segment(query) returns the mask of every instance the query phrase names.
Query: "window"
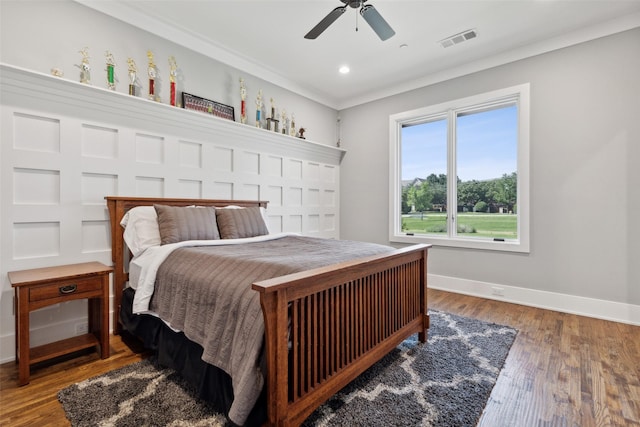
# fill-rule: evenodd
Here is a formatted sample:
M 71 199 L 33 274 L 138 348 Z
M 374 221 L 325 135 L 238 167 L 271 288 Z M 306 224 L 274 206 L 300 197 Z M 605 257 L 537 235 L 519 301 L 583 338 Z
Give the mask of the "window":
M 390 119 L 390 241 L 408 243 L 427 242 L 435 245 L 523 252 L 529 252 L 529 85 L 518 86 L 392 115 Z

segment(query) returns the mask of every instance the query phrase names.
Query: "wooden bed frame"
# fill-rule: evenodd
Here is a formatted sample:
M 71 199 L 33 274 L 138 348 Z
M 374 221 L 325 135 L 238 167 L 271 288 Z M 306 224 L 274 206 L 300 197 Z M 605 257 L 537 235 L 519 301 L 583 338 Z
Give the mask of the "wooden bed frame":
M 368 257 L 258 282 L 251 285 L 260 295 L 265 324 L 265 343 L 267 374 L 265 386 L 267 390 L 267 426 L 298 426 L 319 406 L 412 334 L 417 333 L 420 342 L 425 343 L 429 320 L 427 312 L 427 255 L 430 245 L 416 245 L 388 253 Z M 119 315 L 123 292 L 128 277 L 124 266 L 128 256 L 120 221 L 128 209 L 138 206 L 160 204 L 179 206 L 193 205 L 222 207 L 229 205 L 266 207 L 267 202 L 260 201 L 119 197 L 106 197 L 110 217 L 114 271 L 114 333 L 120 333 Z

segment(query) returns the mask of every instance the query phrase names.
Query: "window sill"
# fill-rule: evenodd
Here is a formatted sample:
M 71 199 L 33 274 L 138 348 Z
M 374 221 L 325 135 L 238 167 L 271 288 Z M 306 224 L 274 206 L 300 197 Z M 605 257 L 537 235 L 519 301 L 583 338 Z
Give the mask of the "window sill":
M 411 244 L 426 243 L 438 247 L 447 247 L 484 250 L 508 252 L 529 253 L 529 247 L 528 243 L 515 240 L 501 241 L 485 240 L 474 238 L 464 238 L 460 237 L 454 238 L 448 238 L 426 235 L 420 235 L 392 234 L 390 237 L 390 242 L 399 243 L 407 243 Z

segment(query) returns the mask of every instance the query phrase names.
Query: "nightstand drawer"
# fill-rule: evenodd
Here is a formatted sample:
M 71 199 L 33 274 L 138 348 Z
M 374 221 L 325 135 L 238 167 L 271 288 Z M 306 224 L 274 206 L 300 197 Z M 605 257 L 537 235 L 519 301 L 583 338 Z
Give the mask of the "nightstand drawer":
M 102 288 L 101 277 L 75 280 L 60 281 L 53 283 L 30 288 L 29 291 L 29 301 L 34 302 L 60 298 L 61 297 L 70 297 L 74 298 L 90 293 L 95 294 L 100 292 Z

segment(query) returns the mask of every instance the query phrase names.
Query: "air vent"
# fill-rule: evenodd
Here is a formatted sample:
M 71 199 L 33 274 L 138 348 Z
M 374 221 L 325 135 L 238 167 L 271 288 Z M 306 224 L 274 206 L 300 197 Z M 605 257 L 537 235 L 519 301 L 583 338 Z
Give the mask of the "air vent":
M 463 42 L 477 37 L 477 31 L 474 29 L 468 30 L 451 36 L 439 41 L 442 47 L 446 48 Z

